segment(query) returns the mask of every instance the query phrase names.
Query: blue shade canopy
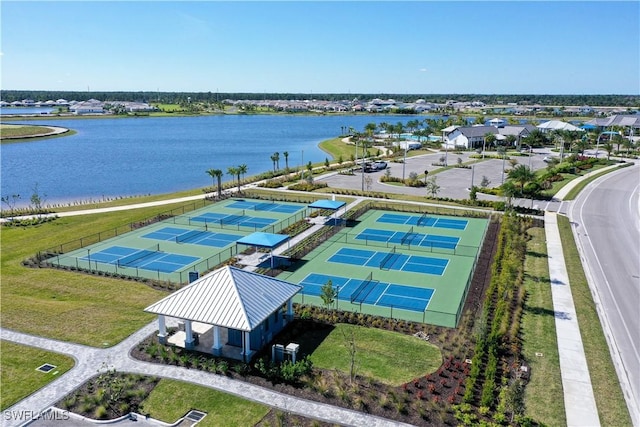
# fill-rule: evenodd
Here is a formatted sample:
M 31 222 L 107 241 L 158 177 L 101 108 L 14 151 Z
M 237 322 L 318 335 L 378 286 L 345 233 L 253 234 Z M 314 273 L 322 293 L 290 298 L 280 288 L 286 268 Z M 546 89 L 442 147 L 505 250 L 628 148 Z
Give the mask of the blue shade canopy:
M 272 249 L 280 245 L 291 237 L 287 235 L 259 232 L 255 232 L 236 241 L 239 244 L 253 246 L 264 247 Z
M 311 208 L 324 209 L 337 210 L 346 205 L 346 203 L 341 201 L 329 200 L 319 200 L 308 206 Z

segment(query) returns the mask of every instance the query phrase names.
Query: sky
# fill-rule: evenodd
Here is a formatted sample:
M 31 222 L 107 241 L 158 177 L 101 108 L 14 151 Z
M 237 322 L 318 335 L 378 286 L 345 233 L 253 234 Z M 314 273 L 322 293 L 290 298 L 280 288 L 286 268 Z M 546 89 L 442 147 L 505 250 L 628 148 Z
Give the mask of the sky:
M 293 93 L 494 94 L 640 94 L 640 1 L 589 1 L 423 1 L 395 2 L 337 1 L 232 2 L 212 1 L 26 1 L 2 0 L 0 7 L 0 33 L 1 89 L 9 90 Z

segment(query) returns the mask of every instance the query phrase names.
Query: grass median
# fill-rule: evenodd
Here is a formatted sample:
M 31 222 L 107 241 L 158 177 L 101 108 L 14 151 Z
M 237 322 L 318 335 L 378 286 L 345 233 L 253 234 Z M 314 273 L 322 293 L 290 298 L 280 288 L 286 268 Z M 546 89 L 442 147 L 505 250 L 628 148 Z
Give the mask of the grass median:
M 525 260 L 525 276 L 524 285 L 527 291 L 527 298 L 522 322 L 523 354 L 531 369 L 531 378 L 526 388 L 525 395 L 526 414 L 537 421 L 550 426 L 566 425 L 563 390 L 561 379 L 554 313 L 548 267 L 547 249 L 545 242 L 545 233 L 543 228 L 533 228 L 529 230 L 530 238 L 527 245 L 527 254 Z
M 4 410 L 36 391 L 50 382 L 58 378 L 74 366 L 74 362 L 71 357 L 6 341 L 0 341 L 0 361 L 2 368 L 0 372 L 0 383 L 2 384 L 0 396 L 0 410 Z M 45 363 L 56 367 L 48 372 L 40 372 L 35 370 Z
M 269 411 L 269 407 L 228 394 L 200 386 L 174 380 L 162 379 L 143 403 L 144 411 L 152 417 L 170 424 L 174 423 L 192 409 L 208 413 L 198 424 L 202 427 L 229 426 L 249 426 L 257 424 Z

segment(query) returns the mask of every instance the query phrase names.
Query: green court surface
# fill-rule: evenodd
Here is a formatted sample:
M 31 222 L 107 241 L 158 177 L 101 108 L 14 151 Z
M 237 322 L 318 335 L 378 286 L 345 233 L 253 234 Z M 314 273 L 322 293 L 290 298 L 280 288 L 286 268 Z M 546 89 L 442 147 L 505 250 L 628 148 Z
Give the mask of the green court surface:
M 230 199 L 179 215 L 173 216 L 156 223 L 68 252 L 50 259 L 51 264 L 75 268 L 181 283 L 189 281 L 189 272 L 205 273 L 238 253 L 236 241 L 256 231 L 276 233 L 307 216 L 309 211 L 306 205 L 298 203 L 242 199 Z
M 465 218 L 370 210 L 360 217 L 356 226 L 346 228 L 305 257 L 303 265 L 294 272 L 281 274 L 279 278 L 303 285 L 303 289 L 296 297 L 295 302 L 324 306 L 320 290 L 329 279 L 338 294 L 333 307 L 340 309 L 452 327 L 457 326 L 489 221 L 479 218 Z

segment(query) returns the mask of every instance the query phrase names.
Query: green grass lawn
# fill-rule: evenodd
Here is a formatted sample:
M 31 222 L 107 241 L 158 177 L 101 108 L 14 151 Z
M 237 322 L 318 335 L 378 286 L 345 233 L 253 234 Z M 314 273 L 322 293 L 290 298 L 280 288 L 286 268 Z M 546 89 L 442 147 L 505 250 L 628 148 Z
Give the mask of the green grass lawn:
M 434 371 L 442 364 L 442 356 L 439 348 L 425 341 L 409 336 L 394 332 L 345 324 L 337 324 L 333 330 L 309 357 L 316 367 L 326 369 L 337 369 L 348 374 L 351 359 L 347 347 L 352 331 L 355 335 L 357 374 L 373 378 L 390 385 L 398 386 L 413 379 Z
M 46 268 L 28 268 L 22 265 L 22 261 L 47 248 L 150 216 L 167 210 L 166 206 L 118 212 L 106 214 L 60 218 L 52 222 L 26 228 L 18 227 L 3 227 L 0 241 L 1 247 L 0 266 L 2 270 L 2 286 L 0 290 L 1 326 L 23 332 L 99 347 L 112 346 L 152 320 L 153 316 L 142 311 L 147 305 L 162 298 L 166 293 L 155 290 L 145 284 Z
M 525 261 L 525 278 L 524 285 L 527 291 L 527 298 L 522 323 L 523 354 L 531 369 L 530 381 L 525 390 L 525 398 L 526 414 L 544 425 L 555 426 L 566 425 L 563 390 L 562 386 L 557 345 L 555 323 L 548 267 L 547 250 L 545 242 L 545 233 L 543 228 L 533 228 L 528 231 L 531 237 L 527 246 L 527 255 Z M 543 355 L 536 357 L 536 353 Z
M 142 404 L 145 413 L 149 413 L 151 417 L 161 420 L 167 423 L 174 423 L 192 409 L 208 413 L 198 425 L 203 427 L 234 426 L 242 427 L 255 425 L 269 412 L 270 408 L 232 395 L 200 386 L 174 380 L 162 379 Z
M 63 355 L 5 341 L 0 341 L 0 381 L 1 385 L 0 402 L 0 410 L 4 410 L 36 391 L 63 374 L 74 366 L 74 362 L 72 358 Z M 46 363 L 57 367 L 48 373 L 37 372 L 36 368 Z
M 584 348 L 600 420 L 601 426 L 628 426 L 632 425 L 630 417 L 611 358 L 609 350 L 584 272 L 580 257 L 574 239 L 570 223 L 567 217 L 558 215 L 558 222 L 564 255 Z

